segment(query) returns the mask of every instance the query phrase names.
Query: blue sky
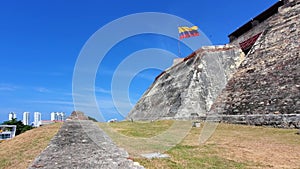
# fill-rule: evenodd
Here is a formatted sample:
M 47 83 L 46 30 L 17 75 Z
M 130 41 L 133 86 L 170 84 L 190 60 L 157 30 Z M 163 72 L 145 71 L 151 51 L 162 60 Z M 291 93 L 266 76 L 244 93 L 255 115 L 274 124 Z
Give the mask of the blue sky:
M 158 12 L 171 14 L 185 19 L 197 26 L 210 40 L 214 44 L 226 44 L 228 40 L 227 35 L 278 1 L 274 0 L 233 0 L 229 1 L 219 0 L 212 1 L 208 0 L 195 0 L 185 1 L 173 0 L 159 1 L 133 0 L 127 1 L 121 0 L 101 1 L 47 0 L 41 1 L 35 0 L 20 1 L 0 1 L 0 118 L 0 122 L 8 119 L 8 113 L 12 111 L 17 113 L 17 118 L 22 120 L 22 112 L 29 111 L 32 117 L 34 111 L 40 111 L 44 120 L 50 119 L 50 112 L 55 111 L 70 113 L 74 108 L 72 96 L 72 82 L 74 67 L 79 54 L 87 40 L 100 28 L 114 20 L 127 15 L 143 12 Z M 145 34 L 131 37 L 122 41 L 112 48 L 102 61 L 95 80 L 95 90 L 97 101 L 101 105 L 100 109 L 106 119 L 115 118 L 122 118 L 117 112 L 112 102 L 111 87 L 113 73 L 119 64 L 129 55 L 139 50 L 150 48 L 157 48 L 169 51 L 177 55 L 177 41 L 173 39 L 159 35 Z M 139 98 L 162 70 L 150 69 L 138 73 L 132 81 L 129 90 L 129 97 L 133 106 Z M 192 51 L 182 45 L 182 57 L 187 55 Z M 110 36 L 105 36 L 103 41 L 107 40 Z M 174 27 L 174 33 L 178 28 Z M 111 32 L 112 37 L 115 32 Z M 187 41 L 192 39 L 183 39 Z

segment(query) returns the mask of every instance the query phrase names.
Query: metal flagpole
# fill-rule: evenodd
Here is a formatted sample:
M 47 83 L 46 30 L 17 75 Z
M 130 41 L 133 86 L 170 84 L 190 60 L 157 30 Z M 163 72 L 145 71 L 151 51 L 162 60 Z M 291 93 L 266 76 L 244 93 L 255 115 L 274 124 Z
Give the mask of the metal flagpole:
M 178 39 L 178 48 L 179 58 L 181 58 L 180 45 L 180 39 Z
M 178 48 L 179 58 L 181 58 L 180 45 L 180 33 L 178 33 Z M 179 26 L 178 24 L 178 28 L 179 30 Z M 178 32 L 179 32 L 179 31 L 178 30 Z

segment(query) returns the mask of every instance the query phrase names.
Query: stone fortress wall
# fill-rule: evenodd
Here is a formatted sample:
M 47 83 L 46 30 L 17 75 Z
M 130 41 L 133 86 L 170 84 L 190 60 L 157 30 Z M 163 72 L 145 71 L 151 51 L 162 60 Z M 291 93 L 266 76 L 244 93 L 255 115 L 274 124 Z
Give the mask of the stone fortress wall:
M 243 52 L 237 46 L 224 45 L 226 46 L 217 46 L 203 47 L 184 59 L 179 63 L 166 70 L 160 74 L 150 88 L 145 93 L 128 115 L 127 119 L 140 120 L 151 120 L 175 118 L 177 119 L 188 118 L 191 116 L 205 116 L 205 112 L 207 112 L 216 98 L 219 94 L 245 57 Z
M 237 71 L 234 76 L 230 79 L 225 88 L 214 103 L 210 112 L 212 114 L 217 113 L 223 115 L 223 120 L 232 123 L 236 123 L 262 125 L 272 125 L 276 127 L 293 127 L 300 128 L 300 57 L 299 53 L 300 49 L 300 1 L 286 1 L 286 4 L 280 7 L 277 14 L 269 18 L 266 27 L 259 38 L 251 49 L 246 58 Z
M 300 19 L 300 0 L 287 0 L 280 1 L 229 35 L 230 41 L 230 45 L 205 47 L 200 49 L 165 71 L 157 77 L 155 81 L 152 85 L 145 93 L 129 114 L 127 119 L 142 120 L 170 119 L 189 119 L 194 118 L 205 119 L 207 115 L 219 115 L 224 122 L 259 125 L 271 125 L 275 127 L 300 127 L 300 58 L 299 54 L 300 48 L 300 27 L 299 23 Z M 247 54 L 245 58 L 242 54 L 241 49 Z M 212 66 L 218 64 L 218 68 Z

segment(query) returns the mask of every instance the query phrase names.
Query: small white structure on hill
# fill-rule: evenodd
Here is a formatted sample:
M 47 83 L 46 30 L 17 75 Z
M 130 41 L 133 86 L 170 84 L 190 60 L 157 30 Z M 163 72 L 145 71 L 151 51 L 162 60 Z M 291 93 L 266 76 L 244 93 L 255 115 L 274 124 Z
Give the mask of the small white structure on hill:
M 16 125 L 0 125 L 0 140 L 5 140 L 10 139 L 14 137 L 15 137 L 16 127 Z

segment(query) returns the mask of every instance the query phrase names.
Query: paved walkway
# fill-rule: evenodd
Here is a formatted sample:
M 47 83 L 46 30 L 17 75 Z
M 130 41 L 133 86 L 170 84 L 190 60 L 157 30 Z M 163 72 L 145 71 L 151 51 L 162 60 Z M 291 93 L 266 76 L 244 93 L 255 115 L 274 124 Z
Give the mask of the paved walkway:
M 106 134 L 94 123 L 90 121 L 66 121 L 62 127 L 56 135 L 51 141 L 47 148 L 37 157 L 29 169 L 62 169 L 66 168 L 71 169 L 96 169 L 100 168 L 107 169 L 141 169 L 144 167 L 137 165 L 135 165 L 134 162 L 128 159 L 128 154 L 125 150 L 118 148 Z

